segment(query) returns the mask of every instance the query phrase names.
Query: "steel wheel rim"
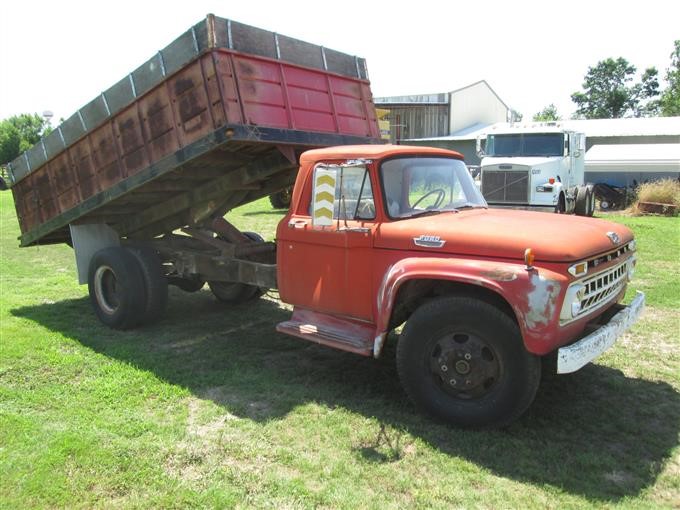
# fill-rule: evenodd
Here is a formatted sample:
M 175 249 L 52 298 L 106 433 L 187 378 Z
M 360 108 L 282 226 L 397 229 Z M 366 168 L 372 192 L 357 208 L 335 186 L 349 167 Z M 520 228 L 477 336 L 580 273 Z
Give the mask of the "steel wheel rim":
M 444 335 L 436 341 L 429 355 L 429 370 L 433 381 L 444 392 L 458 399 L 470 400 L 483 397 L 495 388 L 501 377 L 502 367 L 496 350 L 476 334 L 465 332 L 456 332 Z
M 114 314 L 120 305 L 118 293 L 118 285 L 115 273 L 110 266 L 102 265 L 97 268 L 94 277 L 94 288 L 97 301 L 102 311 L 109 315 Z

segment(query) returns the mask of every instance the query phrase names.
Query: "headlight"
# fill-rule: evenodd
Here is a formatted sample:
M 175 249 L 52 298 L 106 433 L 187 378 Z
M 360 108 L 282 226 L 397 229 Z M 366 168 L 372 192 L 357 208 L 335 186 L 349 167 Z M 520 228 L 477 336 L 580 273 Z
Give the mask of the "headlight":
M 578 315 L 582 308 L 581 303 L 585 290 L 585 286 L 580 283 L 573 283 L 567 290 L 560 315 L 560 319 L 563 321 L 569 321 Z
M 633 238 L 628 244 L 628 249 L 631 251 L 636 251 L 636 242 Z

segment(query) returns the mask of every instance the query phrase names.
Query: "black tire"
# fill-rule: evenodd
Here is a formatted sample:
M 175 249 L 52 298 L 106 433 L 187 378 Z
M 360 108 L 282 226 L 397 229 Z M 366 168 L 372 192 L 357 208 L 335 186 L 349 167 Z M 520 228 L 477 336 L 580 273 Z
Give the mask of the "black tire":
M 168 278 L 168 284 L 173 285 L 188 293 L 192 293 L 200 291 L 204 286 L 206 282 L 204 280 L 197 278 L 192 278 L 172 277 L 172 276 Z
M 265 290 L 253 285 L 235 282 L 219 282 L 213 281 L 208 283 L 210 289 L 215 297 L 220 301 L 227 303 L 239 303 L 257 299 L 263 294 Z M 247 231 L 242 233 L 252 241 L 260 243 L 266 242 L 263 237 L 257 233 Z
M 280 191 L 272 194 L 268 197 L 272 206 L 277 209 L 289 208 L 291 202 L 292 194 L 292 187 L 288 187 Z
M 587 205 L 586 216 L 592 217 L 595 211 L 595 193 L 593 185 L 586 185 L 587 197 Z
M 88 283 L 90 299 L 96 314 L 103 323 L 112 328 L 123 330 L 132 328 L 139 324 L 144 314 L 146 299 L 144 277 L 136 257 L 129 251 L 121 247 L 110 247 L 101 250 L 94 255 L 90 262 L 88 273 Z
M 253 298 L 258 288 L 256 287 L 245 284 L 236 282 L 227 282 L 209 281 L 208 286 L 215 297 L 220 301 L 227 303 L 239 303 L 247 301 Z
M 154 249 L 144 246 L 134 246 L 127 248 L 136 258 L 140 266 L 144 280 L 146 295 L 146 301 L 142 321 L 144 323 L 150 324 L 158 320 L 163 314 L 167 306 L 168 300 L 168 282 L 164 273 L 161 261 Z
M 504 426 L 516 419 L 527 409 L 534 399 L 541 377 L 541 359 L 525 350 L 517 324 L 499 309 L 482 301 L 462 296 L 450 296 L 435 299 L 419 307 L 409 319 L 401 335 L 397 348 L 397 369 L 404 389 L 416 406 L 435 417 L 453 425 L 471 427 Z
M 574 213 L 579 216 L 586 216 L 589 200 L 587 189 L 585 186 L 578 186 L 575 204 Z
M 563 194 L 560 194 L 557 205 L 555 207 L 555 213 L 560 214 L 565 214 L 566 210 L 566 205 L 565 198 Z

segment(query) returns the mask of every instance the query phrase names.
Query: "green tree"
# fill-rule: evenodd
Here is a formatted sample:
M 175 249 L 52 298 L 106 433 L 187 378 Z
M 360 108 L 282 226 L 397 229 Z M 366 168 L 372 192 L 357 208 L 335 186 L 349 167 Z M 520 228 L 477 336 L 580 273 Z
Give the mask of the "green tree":
M 667 88 L 663 92 L 659 101 L 660 112 L 662 116 L 680 116 L 680 40 L 675 40 L 674 45 L 674 51 L 670 54 L 671 62 L 667 70 L 665 78 L 668 84 Z
M 601 61 L 594 67 L 589 67 L 582 85 L 583 91 L 573 93 L 571 99 L 577 105 L 576 116 L 588 119 L 611 118 L 616 118 L 654 114 L 654 105 L 655 97 L 659 95 L 658 73 L 655 68 L 647 68 L 638 84 L 632 84 L 637 69 L 625 59 L 620 57 L 615 60 L 611 58 Z
M 537 113 L 533 116 L 533 121 L 555 121 L 560 120 L 560 116 L 555 105 L 552 103 L 547 106 L 541 111 Z
M 31 147 L 52 130 L 47 120 L 37 114 L 20 114 L 0 121 L 0 165 L 4 165 L 17 157 L 23 152 Z

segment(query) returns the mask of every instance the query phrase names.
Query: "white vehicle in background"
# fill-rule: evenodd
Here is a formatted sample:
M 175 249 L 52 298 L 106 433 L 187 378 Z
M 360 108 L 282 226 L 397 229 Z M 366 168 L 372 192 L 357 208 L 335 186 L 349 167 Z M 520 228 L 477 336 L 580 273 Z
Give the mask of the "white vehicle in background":
M 477 151 L 481 158 L 481 190 L 488 204 L 493 207 L 509 207 L 569 213 L 585 216 L 592 216 L 595 206 L 595 195 L 593 186 L 584 182 L 586 142 L 585 134 L 564 129 L 557 123 L 542 123 L 516 124 L 494 130 L 477 139 Z

